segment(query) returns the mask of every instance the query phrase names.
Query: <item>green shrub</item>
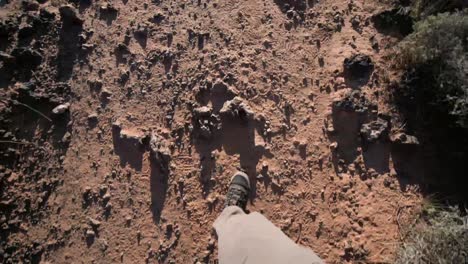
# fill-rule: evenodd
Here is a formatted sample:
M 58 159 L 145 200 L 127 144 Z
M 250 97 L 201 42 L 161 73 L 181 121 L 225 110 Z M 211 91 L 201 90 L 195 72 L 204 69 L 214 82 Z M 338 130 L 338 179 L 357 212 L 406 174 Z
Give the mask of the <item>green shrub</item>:
M 467 4 L 465 0 L 412 0 L 412 13 L 414 18 L 419 20 L 428 16 L 437 14 L 438 13 L 448 12 L 464 8 Z
M 464 12 L 451 14 L 445 13 L 434 16 L 430 16 L 423 20 L 415 24 L 414 32 L 407 37 L 400 45 L 399 64 L 408 71 L 412 70 L 422 81 L 418 82 L 418 87 L 412 87 L 412 89 L 420 89 L 416 93 L 425 98 L 418 98 L 423 101 L 435 110 L 453 117 L 457 125 L 464 128 L 468 128 L 468 14 Z
M 416 263 L 468 263 L 468 219 L 459 215 L 456 209 L 452 208 L 445 209 L 433 208 L 429 208 L 423 217 L 424 222 L 409 232 L 407 236 L 408 240 L 404 243 L 397 254 L 396 263 Z
M 455 197 L 467 202 L 466 185 L 467 180 L 465 163 L 468 157 L 468 72 L 468 12 L 433 14 L 453 10 L 459 0 L 417 0 L 412 3 L 416 19 L 422 19 L 414 25 L 414 32 L 407 36 L 399 45 L 397 58 L 398 64 L 405 72 L 400 83 L 393 89 L 395 102 L 408 123 L 409 130 L 423 139 L 428 160 L 434 163 L 433 167 L 427 163 L 431 174 L 423 175 L 422 186 L 429 186 L 428 190 L 438 192 L 444 197 Z M 454 208 L 442 208 L 432 205 L 425 208 L 423 215 L 417 225 L 408 232 L 405 240 L 397 254 L 396 263 L 468 263 L 468 218 L 460 216 Z

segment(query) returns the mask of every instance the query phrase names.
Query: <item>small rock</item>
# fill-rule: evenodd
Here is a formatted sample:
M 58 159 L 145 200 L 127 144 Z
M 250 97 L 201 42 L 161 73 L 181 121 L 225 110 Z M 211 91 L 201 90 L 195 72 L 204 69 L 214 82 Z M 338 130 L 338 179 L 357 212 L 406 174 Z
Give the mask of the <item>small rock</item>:
M 112 5 L 108 3 L 105 3 L 100 6 L 99 10 L 101 13 L 102 15 L 103 13 L 110 14 L 114 14 L 118 13 L 118 9 L 116 8 Z
M 330 122 L 331 123 L 327 123 L 326 128 L 327 133 L 332 134 L 335 132 L 335 129 L 332 123 Z
M 378 119 L 369 123 L 363 125 L 361 128 L 360 132 L 362 137 L 368 142 L 374 142 L 380 139 L 382 139 L 388 135 L 389 125 L 388 121 L 378 118 Z
M 371 36 L 369 39 L 369 40 L 371 44 L 372 49 L 374 49 L 376 51 L 380 50 L 379 49 L 379 44 L 376 38 L 374 37 L 376 36 Z
M 298 145 L 298 149 L 302 151 L 305 151 L 307 147 L 308 143 L 307 145 L 307 141 L 303 140 L 301 140 Z
M 92 196 L 91 191 L 91 187 L 85 187 L 85 188 L 82 193 L 82 195 L 83 199 L 86 203 L 90 201 Z
M 360 90 L 353 90 L 345 95 L 343 98 L 335 99 L 332 103 L 332 114 L 335 115 L 339 112 L 349 112 L 347 113 L 353 112 L 363 114 L 368 113 L 372 111 L 377 109 L 376 105 L 371 103 Z
M 127 216 L 125 219 L 126 221 L 126 225 L 129 226 L 130 226 L 132 219 L 132 217 L 131 216 Z
M 162 22 L 165 18 L 165 16 L 161 13 L 156 13 L 153 17 L 149 19 L 150 22 L 158 24 Z
M 120 84 L 124 84 L 129 80 L 130 76 L 130 73 L 127 69 L 127 71 L 123 71 L 121 74 L 120 79 L 119 77 L 119 82 Z
M 136 150 L 140 149 L 143 145 L 143 140 L 145 139 L 146 135 L 140 131 L 132 128 L 127 128 L 129 129 L 121 129 L 119 133 L 119 139 L 126 144 L 127 148 L 131 147 L 135 149 Z
M 103 85 L 102 81 L 98 79 L 93 79 L 95 80 L 88 80 L 87 82 L 91 90 L 95 91 L 99 91 L 101 90 Z
M 95 47 L 95 45 L 94 44 L 86 43 L 85 44 L 81 44 L 83 45 L 81 46 L 83 51 L 89 52 L 93 50 Z
M 92 230 L 88 229 L 86 232 L 86 238 L 87 240 L 91 240 L 95 238 L 96 233 Z
M 389 178 L 385 178 L 383 183 L 385 187 L 389 188 L 391 186 L 392 182 Z
M 107 241 L 105 239 L 101 239 L 99 240 L 100 244 L 100 248 L 102 252 L 106 251 L 107 250 L 109 246 Z
M 208 243 L 208 245 L 207 249 L 211 251 L 212 252 L 215 248 L 215 239 L 211 238 Z
M 345 78 L 352 81 L 356 81 L 367 82 L 370 76 L 374 69 L 374 65 L 370 57 L 366 55 L 361 54 L 357 54 L 345 59 L 343 64 L 344 70 L 344 74 Z
M 334 87 L 335 91 L 347 88 L 345 80 L 343 77 L 336 77 L 333 82 Z
M 161 136 L 155 133 L 151 133 L 150 141 L 149 145 L 150 149 L 151 157 L 158 161 L 159 167 L 160 165 L 162 169 L 167 170 L 169 167 L 169 163 L 171 159 L 171 153 L 169 147 L 169 143 Z
M 320 67 L 323 67 L 325 64 L 323 56 L 319 56 L 318 58 L 318 62 Z
M 67 131 L 62 138 L 62 142 L 65 143 L 69 143 L 71 140 L 71 133 Z
M 235 98 L 229 101 L 225 102 L 221 110 L 220 111 L 220 115 L 224 117 L 237 118 L 238 118 L 245 121 L 252 120 L 253 120 L 254 116 L 254 113 L 249 107 L 243 100 L 243 99 L 239 97 L 235 97 Z
M 111 97 L 113 93 L 105 88 L 103 90 L 102 88 L 101 97 L 103 99 L 107 99 L 107 100 L 111 98 L 109 97 Z
M 271 189 L 272 187 L 273 192 L 277 193 L 281 193 L 284 192 L 284 187 L 276 180 L 272 180 L 270 184 L 271 184 Z
M 361 21 L 361 17 L 358 15 L 354 15 L 350 20 L 350 22 L 353 28 L 354 29 L 359 32 L 360 30 Z
M 139 229 L 137 232 L 137 239 L 138 243 L 140 243 L 142 236 L 141 232 Z
M 212 108 L 207 106 L 203 106 L 201 107 L 195 108 L 193 111 L 194 116 L 197 118 L 210 117 L 212 112 Z
M 53 113 L 57 115 L 60 114 L 62 114 L 69 110 L 70 104 L 71 103 L 64 103 L 66 104 L 62 104 L 56 107 L 52 110 Z
M 414 136 L 405 134 L 406 133 L 398 133 L 396 134 L 391 136 L 391 142 L 399 144 L 408 145 L 418 145 L 420 144 L 418 139 Z
M 100 228 L 99 227 L 101 224 L 101 222 L 97 220 L 90 217 L 88 217 L 88 222 L 90 226 L 94 229 Z
M 89 123 L 96 123 L 98 121 L 98 117 L 97 113 L 93 113 L 89 114 L 87 118 Z
M 169 223 L 169 224 L 166 225 L 166 235 L 171 234 L 173 234 L 171 233 L 175 230 L 174 229 L 173 225 Z
M 202 127 L 201 125 L 199 132 L 200 130 L 200 137 L 207 139 L 210 139 L 212 135 L 212 133 L 209 127 L 203 125 Z
M 111 211 L 112 207 L 112 203 L 110 202 L 109 202 L 105 205 L 105 209 L 106 213 L 109 213 Z
M 99 186 L 99 190 L 100 196 L 104 196 L 102 195 L 106 194 L 107 190 L 108 190 L 108 186 L 104 184 L 103 184 Z
M 145 24 L 138 24 L 136 30 L 135 28 L 134 34 L 136 38 L 145 39 L 148 37 L 148 26 Z

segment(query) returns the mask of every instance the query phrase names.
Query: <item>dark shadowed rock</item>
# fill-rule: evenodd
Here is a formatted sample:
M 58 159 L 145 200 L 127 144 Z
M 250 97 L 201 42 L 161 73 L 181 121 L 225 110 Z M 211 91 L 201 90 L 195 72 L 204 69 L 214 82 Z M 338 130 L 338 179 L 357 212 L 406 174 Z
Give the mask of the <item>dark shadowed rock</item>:
M 359 91 L 355 90 L 348 94 L 344 97 L 338 100 L 333 101 L 332 106 L 333 113 L 342 112 L 340 111 L 349 112 L 354 112 L 363 114 L 367 114 L 371 110 L 378 108 L 369 102 L 365 96 Z
M 250 108 L 243 100 L 243 99 L 239 97 L 235 97 L 235 98 L 229 101 L 225 102 L 220 112 L 221 117 L 238 118 L 244 121 L 253 120 L 254 116 L 254 113 Z
M 370 142 L 374 142 L 376 141 L 385 139 L 388 135 L 389 125 L 388 121 L 378 118 L 377 120 L 367 123 L 363 125 L 362 126 L 360 130 L 361 135 L 365 141 Z
M 87 118 L 89 126 L 94 126 L 99 122 L 97 113 L 92 113 L 90 114 L 89 114 Z
M 212 108 L 207 106 L 204 106 L 193 109 L 193 113 L 195 118 L 203 118 L 210 117 L 212 113 Z
M 149 144 L 151 156 L 162 165 L 166 167 L 171 159 L 171 153 L 169 148 L 169 144 L 166 139 L 159 135 L 155 133 L 152 133 L 150 138 L 150 142 Z
M 274 3 L 277 4 L 281 11 L 286 14 L 286 16 L 290 19 L 297 17 L 301 20 L 304 19 L 304 14 L 306 11 L 308 7 L 312 7 L 313 6 L 312 1 L 302 0 L 274 0 Z
M 207 106 L 204 106 L 193 109 L 193 117 L 194 133 L 195 137 L 199 137 L 205 139 L 211 139 L 214 132 L 219 130 L 221 125 L 219 121 L 219 117 L 213 113 L 213 109 Z
M 101 223 L 99 220 L 89 217 L 88 218 L 88 224 L 94 229 L 98 229 L 100 227 Z
M 417 137 L 403 133 L 398 133 L 396 134 L 391 136 L 391 140 L 393 143 L 405 145 L 419 145 L 419 141 Z
M 146 136 L 138 131 L 131 129 L 122 129 L 120 132 L 120 139 L 128 142 L 132 145 L 136 147 L 139 147 L 143 145 L 143 140 L 145 137 Z
M 161 13 L 157 13 L 154 15 L 148 20 L 153 23 L 160 24 L 165 18 L 165 16 Z
M 344 75 L 345 79 L 351 87 L 355 88 L 362 85 L 366 84 L 370 77 L 374 69 L 374 65 L 370 57 L 366 55 L 362 54 L 357 54 L 345 59 L 343 65 L 344 71 Z
M 142 164 L 143 155 L 145 148 L 145 142 L 147 138 L 146 134 L 138 129 L 134 128 L 124 128 L 120 122 L 121 121 L 115 121 L 112 126 L 113 141 L 115 154 L 119 155 L 121 164 L 123 166 L 129 165 L 133 168 L 137 170 L 141 170 Z

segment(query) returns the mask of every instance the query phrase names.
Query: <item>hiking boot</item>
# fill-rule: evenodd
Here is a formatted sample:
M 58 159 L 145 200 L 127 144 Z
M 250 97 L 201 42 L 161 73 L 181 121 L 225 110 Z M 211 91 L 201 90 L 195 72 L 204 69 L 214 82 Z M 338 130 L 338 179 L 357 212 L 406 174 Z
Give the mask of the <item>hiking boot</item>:
M 226 197 L 225 207 L 232 206 L 237 206 L 241 208 L 241 209 L 245 211 L 249 196 L 250 190 L 250 182 L 248 177 L 245 173 L 238 171 L 234 175 L 231 180 Z

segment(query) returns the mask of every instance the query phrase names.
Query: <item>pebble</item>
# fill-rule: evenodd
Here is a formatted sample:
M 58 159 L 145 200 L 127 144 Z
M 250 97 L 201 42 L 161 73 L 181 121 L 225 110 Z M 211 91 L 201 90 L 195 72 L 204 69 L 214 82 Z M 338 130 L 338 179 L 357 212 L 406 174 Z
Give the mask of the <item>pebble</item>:
M 71 103 L 66 103 L 62 104 L 56 107 L 52 110 L 53 113 L 57 115 L 62 114 L 69 110 L 70 104 Z
M 98 228 L 101 224 L 101 222 L 97 220 L 90 217 L 88 219 L 89 225 L 93 228 Z
M 405 145 L 419 145 L 419 141 L 417 138 L 417 137 L 403 133 L 398 133 L 396 134 L 391 136 L 391 142 L 394 143 Z
M 107 203 L 111 198 L 111 194 L 109 192 L 105 192 L 107 193 L 102 197 L 104 202 Z
M 127 216 L 125 219 L 126 221 L 126 225 L 129 226 L 130 226 L 132 218 L 131 216 Z
M 96 234 L 93 230 L 89 230 L 89 228 L 86 232 L 86 238 L 89 239 L 94 239 L 94 238 Z
M 109 99 L 112 95 L 113 93 L 107 89 L 105 87 L 103 90 L 102 88 L 101 97 L 101 98 L 105 99 Z
M 98 117 L 97 113 L 92 113 L 90 114 L 89 114 L 87 118 L 88 120 L 88 122 L 96 122 L 98 121 Z

